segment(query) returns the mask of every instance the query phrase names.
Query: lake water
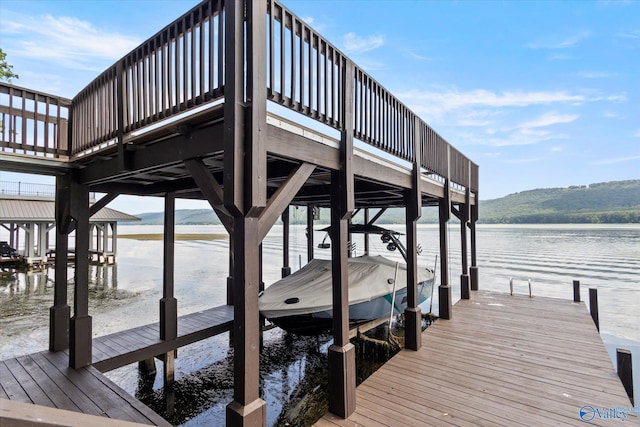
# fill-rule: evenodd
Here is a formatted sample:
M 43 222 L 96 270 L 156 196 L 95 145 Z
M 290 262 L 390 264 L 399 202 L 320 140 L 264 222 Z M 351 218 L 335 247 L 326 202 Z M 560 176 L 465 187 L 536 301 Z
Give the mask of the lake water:
M 613 360 L 616 347 L 632 350 L 635 368 L 635 391 L 640 388 L 640 226 L 506 226 L 478 225 L 478 260 L 481 289 L 509 292 L 509 280 L 513 278 L 514 292 L 526 295 L 530 279 L 533 295 L 572 299 L 572 280 L 582 282 L 582 299 L 588 301 L 588 287 L 598 288 L 601 336 Z M 170 422 L 187 426 L 224 425 L 225 406 L 232 400 L 232 361 L 228 333 L 179 349 L 176 365 L 177 384 L 171 392 L 162 389 L 161 363 L 155 379 L 139 379 L 136 366 L 129 366 L 107 373 L 110 378 L 158 412 L 163 412 Z M 122 238 L 118 242 L 118 262 L 116 266 L 91 266 L 90 314 L 93 318 L 93 335 L 98 336 L 158 321 L 158 301 L 162 293 L 162 241 L 145 241 Z M 276 328 L 264 334 L 261 378 L 269 425 L 300 424 L 297 414 L 325 410 L 316 403 L 323 400 L 326 380 L 326 352 L 332 337 L 303 338 L 290 336 Z M 48 337 L 48 308 L 52 303 L 53 269 L 47 271 L 0 275 L 0 360 L 46 349 Z M 225 240 L 176 241 L 175 291 L 180 315 L 225 303 L 229 242 Z M 282 229 L 276 225 L 263 243 L 264 280 L 267 285 L 280 278 Z M 421 224 L 418 228 L 418 239 L 423 249 L 418 262 L 432 268 L 439 249 L 438 226 Z M 450 243 L 450 281 L 455 299 L 459 299 L 460 250 L 458 225 L 451 224 L 448 232 Z M 306 262 L 306 242 L 303 226 L 292 226 L 290 265 L 294 271 Z M 177 233 L 224 233 L 222 226 L 177 226 Z M 119 226 L 119 234 L 162 233 L 161 226 Z M 371 251 L 400 260 L 400 254 L 388 252 L 377 238 L 371 237 Z M 316 249 L 316 257 L 329 258 L 330 250 Z M 433 307 L 423 306 L 423 312 L 437 311 L 437 296 Z M 362 253 L 363 240 L 356 240 L 356 254 Z M 325 233 L 315 232 L 316 246 L 323 238 Z

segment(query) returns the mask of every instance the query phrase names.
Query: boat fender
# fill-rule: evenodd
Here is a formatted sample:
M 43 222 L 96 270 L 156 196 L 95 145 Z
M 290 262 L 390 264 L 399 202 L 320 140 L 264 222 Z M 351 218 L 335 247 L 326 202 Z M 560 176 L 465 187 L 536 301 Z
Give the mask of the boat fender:
M 291 298 L 289 298 L 284 301 L 286 305 L 287 304 L 294 304 L 299 302 L 299 298 L 295 297 Z

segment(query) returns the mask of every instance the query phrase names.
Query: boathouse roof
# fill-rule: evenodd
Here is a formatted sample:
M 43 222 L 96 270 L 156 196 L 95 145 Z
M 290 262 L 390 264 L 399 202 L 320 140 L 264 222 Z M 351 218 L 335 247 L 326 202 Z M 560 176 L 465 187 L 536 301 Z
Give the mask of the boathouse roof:
M 15 222 L 54 222 L 55 215 L 55 201 L 51 199 L 42 199 L 38 200 L 33 197 L 15 196 L 0 196 L 0 223 Z M 125 222 L 140 221 L 138 217 L 112 209 L 105 207 L 100 210 L 90 218 L 90 222 Z

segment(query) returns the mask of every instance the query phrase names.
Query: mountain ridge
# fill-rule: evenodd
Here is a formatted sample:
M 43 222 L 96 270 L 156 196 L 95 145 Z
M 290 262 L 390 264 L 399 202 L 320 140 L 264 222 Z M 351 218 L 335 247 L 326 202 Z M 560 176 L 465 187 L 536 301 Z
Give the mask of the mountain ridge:
M 485 200 L 480 200 L 479 215 L 479 223 L 495 224 L 570 223 L 640 223 L 640 180 L 626 180 L 605 182 L 565 187 L 532 189 L 510 194 L 500 198 Z M 177 209 L 176 214 L 176 225 L 217 225 L 222 224 L 211 209 Z M 405 220 L 404 210 L 400 209 L 390 209 L 378 220 L 378 224 L 403 224 Z M 142 225 L 162 225 L 164 216 L 163 212 L 139 213 Z M 438 223 L 437 208 L 424 208 L 420 223 Z M 291 224 L 306 224 L 306 214 L 291 215 Z M 329 224 L 329 213 L 322 210 L 319 223 Z

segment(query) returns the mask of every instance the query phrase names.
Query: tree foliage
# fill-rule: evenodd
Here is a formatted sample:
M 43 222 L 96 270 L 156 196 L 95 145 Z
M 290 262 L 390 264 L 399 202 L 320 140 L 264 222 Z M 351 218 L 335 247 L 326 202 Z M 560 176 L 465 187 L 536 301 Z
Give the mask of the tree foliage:
M 513 194 L 497 199 L 481 201 L 480 206 L 480 221 L 486 223 L 514 223 L 518 224 L 531 223 L 640 223 L 640 180 L 627 180 L 592 184 L 585 186 L 573 186 L 566 188 L 552 188 L 531 190 Z
M 18 79 L 19 75 L 13 72 L 13 66 L 9 64 L 6 59 L 6 54 L 0 47 L 0 81 L 4 80 L 11 83 L 11 79 L 15 78 Z

